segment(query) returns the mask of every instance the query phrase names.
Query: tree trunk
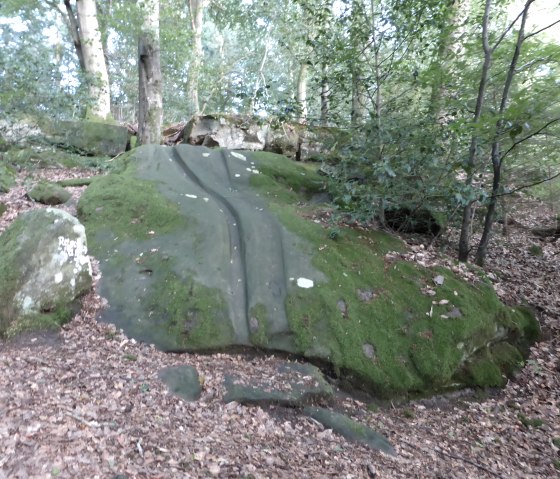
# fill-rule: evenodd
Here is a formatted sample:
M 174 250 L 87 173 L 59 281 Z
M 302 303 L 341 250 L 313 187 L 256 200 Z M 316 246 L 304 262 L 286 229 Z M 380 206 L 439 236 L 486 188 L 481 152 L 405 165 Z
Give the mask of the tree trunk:
M 266 79 L 264 75 L 264 69 L 267 59 L 269 50 L 268 37 L 268 33 L 264 43 L 264 49 L 256 79 L 254 92 L 252 98 L 251 97 L 250 111 L 253 116 L 256 112 L 257 104 L 259 93 L 261 86 L 261 79 L 262 81 L 262 85 L 266 87 Z
M 299 122 L 304 123 L 307 119 L 308 110 L 307 101 L 307 82 L 308 66 L 307 62 L 303 61 L 300 64 L 300 66 L 297 84 L 297 101 L 299 108 Z
M 507 107 L 511 88 L 522 46 L 525 39 L 525 27 L 530 7 L 534 0 L 527 0 L 521 18 L 521 25 L 518 33 L 516 46 L 510 64 L 503 91 L 498 115 L 499 119 L 496 124 L 496 129 L 492 146 L 492 152 L 491 157 L 493 169 L 493 179 L 492 194 L 490 198 L 486 214 L 483 233 L 477 249 L 475 260 L 479 266 L 483 266 L 487 254 L 487 250 L 491 235 L 492 228 L 494 221 L 495 212 L 501 185 L 501 179 L 502 159 L 500 138 L 503 133 L 504 121 L 502 117 Z
M 143 21 L 139 37 L 138 50 L 139 92 L 138 125 L 138 144 L 160 144 L 163 109 L 162 102 L 162 79 L 160 63 L 159 24 L 159 0 L 143 0 L 139 2 L 143 17 Z
M 86 70 L 80 37 L 80 34 L 78 22 L 76 15 L 72 7 L 70 0 L 64 0 L 66 14 L 65 18 L 67 22 L 68 29 L 72 39 L 79 62 L 80 68 L 84 73 Z
M 484 59 L 478 91 L 478 93 L 473 123 L 477 123 L 481 117 L 484 100 L 488 82 L 488 76 L 492 59 L 492 51 L 489 44 L 489 36 L 488 27 L 491 4 L 491 0 L 486 0 L 484 13 L 482 23 L 482 43 L 484 55 Z M 458 255 L 458 261 L 467 262 L 470 251 L 470 241 L 473 211 L 473 201 L 469 201 L 463 210 L 463 214 L 461 230 L 459 242 Z M 467 173 L 466 186 L 471 186 L 474 178 L 478 145 L 478 138 L 476 134 L 472 134 L 469 152 L 465 167 Z
M 328 73 L 328 66 L 325 64 L 323 64 L 322 72 L 321 87 L 321 125 L 327 126 L 328 122 L 329 112 L 329 96 Z
M 193 40 L 192 59 L 189 68 L 187 87 L 187 93 L 192 114 L 196 115 L 200 113 L 199 98 L 199 77 L 203 59 L 202 38 L 203 16 L 205 4 L 205 0 L 189 0 L 189 6 L 191 21 L 191 27 L 193 35 Z
M 89 86 L 89 91 L 92 102 L 89 112 L 89 116 L 96 118 L 106 119 L 110 117 L 110 98 L 108 73 L 105 61 L 98 20 L 95 0 L 76 0 L 77 14 L 80 37 L 80 44 L 83 57 L 83 63 L 88 76 Z
M 446 76 L 449 75 L 450 65 L 450 59 L 459 55 L 463 48 L 460 37 L 464 30 L 461 26 L 465 17 L 470 13 L 470 0 L 457 0 L 448 6 L 438 40 L 438 51 L 435 59 L 432 64 L 431 68 L 434 73 L 435 78 L 431 86 L 431 91 L 429 107 L 429 112 L 437 121 L 441 121 L 445 116 L 443 109 L 443 101 L 446 95 Z
M 354 126 L 360 125 L 363 121 L 365 111 L 366 99 L 366 94 L 362 76 L 362 70 L 363 52 L 366 47 L 362 32 L 362 27 L 364 12 L 362 0 L 352 0 L 351 22 L 350 35 L 352 47 L 355 53 L 351 61 L 350 69 L 352 76 L 352 90 L 351 113 L 351 124 Z

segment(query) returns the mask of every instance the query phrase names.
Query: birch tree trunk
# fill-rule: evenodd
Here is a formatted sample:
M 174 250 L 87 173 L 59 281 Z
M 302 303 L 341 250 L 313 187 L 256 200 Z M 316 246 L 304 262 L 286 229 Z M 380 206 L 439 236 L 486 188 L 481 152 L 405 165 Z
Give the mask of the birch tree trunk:
M 200 113 L 199 98 L 199 77 L 203 59 L 202 40 L 203 14 L 206 0 L 189 0 L 189 8 L 191 20 L 191 26 L 193 34 L 193 39 L 192 60 L 189 69 L 187 85 L 187 93 L 192 114 L 196 115 Z
M 305 61 L 301 61 L 300 66 L 297 84 L 297 96 L 296 100 L 298 104 L 299 108 L 299 122 L 303 123 L 306 122 L 308 113 L 307 96 L 307 87 L 308 69 L 308 65 Z
M 159 23 L 159 0 L 140 0 L 139 4 L 143 17 L 143 21 L 139 37 L 138 48 L 139 94 L 138 123 L 138 138 L 139 144 L 160 144 L 163 111 L 162 98 L 162 80 L 160 58 Z
M 92 104 L 87 115 L 96 118 L 107 119 L 111 116 L 110 104 L 109 78 L 104 56 L 95 0 L 76 0 L 77 12 L 77 22 L 79 29 L 79 44 L 82 52 L 84 69 L 88 76 L 89 90 Z

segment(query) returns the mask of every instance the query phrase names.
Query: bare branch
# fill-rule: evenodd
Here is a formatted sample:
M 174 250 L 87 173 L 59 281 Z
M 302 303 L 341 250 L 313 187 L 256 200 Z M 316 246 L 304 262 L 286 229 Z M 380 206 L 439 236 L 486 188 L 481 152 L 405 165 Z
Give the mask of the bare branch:
M 498 39 L 495 45 L 491 48 L 492 53 L 494 52 L 501 43 L 507 34 L 513 27 L 521 17 L 523 15 L 524 11 L 524 9 L 511 23 Z
M 494 195 L 494 197 L 498 197 L 510 195 L 519 191 L 538 185 L 552 180 L 556 178 L 560 177 L 560 172 L 556 173 L 556 174 L 539 181 L 537 181 L 533 183 L 520 186 L 512 190 Z
M 525 36 L 524 39 L 525 40 L 533 36 L 537 35 L 542 32 L 552 27 L 552 26 L 556 25 L 560 23 L 560 19 L 556 21 L 541 29 L 531 33 Z
M 559 121 L 560 121 L 560 118 L 555 118 L 544 125 L 540 128 L 529 135 L 513 143 L 511 147 L 503 153 L 500 159 L 500 164 L 504 160 L 507 155 L 512 151 L 520 144 L 540 134 L 544 130 L 548 128 L 551 125 Z

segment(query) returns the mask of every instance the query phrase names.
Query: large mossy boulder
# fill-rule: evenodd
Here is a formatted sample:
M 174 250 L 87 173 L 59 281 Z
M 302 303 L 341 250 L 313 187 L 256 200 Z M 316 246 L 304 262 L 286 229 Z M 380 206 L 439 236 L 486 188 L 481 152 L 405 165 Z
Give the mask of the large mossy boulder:
M 275 154 L 221 151 L 185 145 L 172 148 L 148 146 L 137 149 L 122 161 L 121 172 L 94 180 L 79 201 L 79 215 L 86 226 L 92 252 L 100 260 L 102 272 L 100 287 L 110 306 L 100 317 L 121 327 L 130 335 L 169 351 L 213 350 L 238 345 L 290 352 L 327 364 L 343 379 L 384 396 L 431 391 L 467 385 L 486 385 L 504 382 L 504 376 L 538 334 L 538 324 L 527 309 L 506 307 L 499 301 L 490 284 L 481 279 L 477 284 L 467 284 L 445 268 L 429 269 L 402 259 L 398 252 L 406 247 L 397 239 L 382 232 L 343 230 L 333 241 L 323 226 L 310 219 L 316 207 L 308 200 L 322 188 L 322 179 L 314 171 Z M 508 345 L 510 361 L 503 361 L 500 344 Z
M 64 211 L 52 208 L 45 208 L 22 213 L 0 237 L 0 335 L 11 336 L 27 329 L 36 329 L 55 326 L 70 319 L 75 300 L 91 287 L 91 266 L 87 252 L 87 243 L 84 228 L 77 219 Z
M 104 122 L 80 120 L 81 121 L 62 121 L 54 123 L 50 125 L 44 125 L 42 129 L 48 140 L 59 147 L 79 153 L 83 155 L 98 156 L 115 156 L 125 151 L 129 143 L 129 133 L 126 127 Z

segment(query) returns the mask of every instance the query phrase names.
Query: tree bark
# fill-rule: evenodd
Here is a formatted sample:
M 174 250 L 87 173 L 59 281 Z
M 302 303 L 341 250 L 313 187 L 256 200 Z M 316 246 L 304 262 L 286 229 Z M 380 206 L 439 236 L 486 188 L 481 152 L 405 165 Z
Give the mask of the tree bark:
M 503 133 L 504 121 L 502 117 L 507 107 L 511 88 L 522 46 L 525 39 L 525 27 L 530 7 L 534 0 L 527 0 L 521 18 L 521 25 L 518 33 L 516 45 L 508 71 L 502 94 L 500 106 L 498 113 L 499 119 L 496 124 L 496 128 L 492 148 L 491 158 L 493 170 L 493 177 L 492 194 L 490 198 L 485 217 L 484 229 L 476 253 L 475 261 L 479 266 L 483 266 L 487 253 L 488 246 L 494 221 L 495 212 L 501 185 L 501 179 L 502 159 L 500 138 Z
M 435 75 L 435 78 L 431 86 L 431 91 L 429 107 L 429 113 L 439 122 L 445 115 L 442 104 L 446 94 L 445 81 L 446 77 L 449 73 L 449 58 L 459 54 L 462 48 L 459 36 L 462 32 L 461 21 L 466 16 L 470 10 L 470 0 L 456 0 L 447 7 L 443 26 L 440 32 L 438 42 L 438 51 L 435 60 L 432 64 L 432 69 Z
M 76 2 L 81 51 L 83 55 L 83 61 L 88 78 L 89 86 L 89 91 L 92 102 L 89 112 L 89 116 L 96 118 L 106 119 L 110 117 L 110 103 L 109 78 L 104 56 L 95 0 L 77 0 Z
M 193 115 L 197 115 L 200 113 L 199 98 L 199 80 L 203 57 L 202 39 L 203 16 L 205 4 L 205 0 L 189 0 L 189 7 L 193 37 L 192 59 L 189 68 L 187 87 L 187 92 L 190 108 Z
M 350 35 L 352 47 L 355 53 L 351 61 L 350 69 L 352 76 L 352 90 L 351 113 L 351 124 L 354 126 L 360 125 L 363 121 L 365 111 L 366 99 L 365 87 L 362 76 L 362 66 L 363 56 L 362 52 L 365 48 L 361 31 L 364 13 L 362 0 L 352 0 L 351 22 Z
M 263 53 L 259 67 L 255 84 L 255 88 L 251 99 L 250 110 L 251 114 L 255 114 L 256 112 L 258 97 L 261 86 L 261 79 L 263 84 L 266 88 L 266 79 L 264 75 L 264 69 L 268 56 L 269 49 L 268 38 L 268 33 L 264 42 L 264 48 Z
M 138 144 L 160 144 L 163 111 L 162 98 L 162 80 L 160 60 L 159 29 L 159 0 L 143 0 L 139 2 L 143 17 L 143 22 L 139 36 L 138 49 L 139 91 L 138 126 Z
M 325 64 L 323 64 L 322 72 L 321 85 L 321 125 L 327 126 L 328 122 L 329 112 L 329 95 L 328 72 L 328 66 Z
M 64 0 L 66 14 L 65 18 L 67 22 L 68 29 L 72 39 L 79 62 L 80 68 L 84 73 L 86 70 L 80 37 L 80 34 L 78 22 L 76 15 L 72 7 L 70 0 Z
M 480 120 L 484 103 L 484 99 L 488 82 L 488 77 L 492 59 L 492 51 L 489 44 L 489 34 L 488 29 L 491 0 L 486 0 L 484 13 L 482 23 L 482 43 L 484 55 L 484 59 L 478 91 L 478 93 L 473 122 L 476 123 Z M 463 210 L 463 214 L 462 221 L 458 252 L 458 261 L 467 262 L 470 251 L 470 241 L 473 211 L 473 201 L 469 201 Z M 478 148 L 478 136 L 474 133 L 471 138 L 468 156 L 465 167 L 467 174 L 466 184 L 470 187 L 472 185 L 475 172 L 477 152 Z
M 300 64 L 297 86 L 297 101 L 299 108 L 299 122 L 303 123 L 306 122 L 308 113 L 307 96 L 307 84 L 308 66 L 307 62 L 303 61 Z

